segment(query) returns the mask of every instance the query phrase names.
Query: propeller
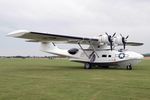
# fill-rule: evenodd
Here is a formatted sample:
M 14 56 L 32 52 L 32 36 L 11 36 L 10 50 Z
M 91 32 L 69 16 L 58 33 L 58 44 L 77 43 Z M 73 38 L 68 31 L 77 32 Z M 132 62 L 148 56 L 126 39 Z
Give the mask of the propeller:
M 125 37 L 122 36 L 122 34 L 119 35 L 122 37 L 123 48 L 125 49 L 126 47 L 126 42 L 129 37 L 129 35 Z
M 111 51 L 113 48 L 112 49 L 113 44 L 113 39 L 116 34 L 115 32 L 112 36 L 107 33 L 105 33 L 108 37 L 108 42 L 109 40 Z

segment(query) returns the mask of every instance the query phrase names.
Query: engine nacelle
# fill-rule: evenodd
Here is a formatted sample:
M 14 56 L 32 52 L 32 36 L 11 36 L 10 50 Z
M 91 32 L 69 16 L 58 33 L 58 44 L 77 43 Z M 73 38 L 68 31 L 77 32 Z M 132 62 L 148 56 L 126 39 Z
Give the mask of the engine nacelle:
M 109 39 L 108 41 L 108 36 L 106 35 L 100 35 L 99 40 L 100 43 L 110 44 Z M 122 38 L 121 36 L 117 36 L 113 38 L 112 37 L 113 43 L 114 44 L 123 45 Z
M 104 43 L 109 44 L 108 36 L 106 35 L 100 35 L 99 37 L 99 41 L 100 43 Z
M 116 36 L 115 38 L 115 34 L 116 34 L 115 32 L 112 36 L 106 33 L 105 34 L 107 35 L 100 35 L 99 38 L 99 43 L 102 43 L 110 45 L 110 49 L 113 50 L 113 46 L 119 45 L 123 45 L 124 50 L 125 49 L 127 41 L 127 40 L 129 36 L 123 37 L 121 33 L 120 36 Z
M 119 45 L 123 45 L 122 38 L 121 36 L 118 36 L 113 39 L 113 43 Z

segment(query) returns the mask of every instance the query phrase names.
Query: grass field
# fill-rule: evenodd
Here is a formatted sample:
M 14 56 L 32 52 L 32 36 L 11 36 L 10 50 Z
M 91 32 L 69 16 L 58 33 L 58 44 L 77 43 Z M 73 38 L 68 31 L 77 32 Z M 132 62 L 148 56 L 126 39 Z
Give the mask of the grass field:
M 150 100 L 150 60 L 145 60 L 140 64 L 135 67 L 134 70 L 129 71 L 124 69 L 95 69 L 87 70 L 83 69 L 83 65 L 65 60 L 61 60 L 35 59 L 0 59 L 0 100 Z

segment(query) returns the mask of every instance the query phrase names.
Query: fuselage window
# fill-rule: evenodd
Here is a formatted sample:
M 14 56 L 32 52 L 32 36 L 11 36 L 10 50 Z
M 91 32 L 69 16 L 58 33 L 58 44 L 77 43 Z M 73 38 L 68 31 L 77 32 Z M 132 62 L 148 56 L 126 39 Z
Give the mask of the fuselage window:
M 102 57 L 107 57 L 107 55 L 102 55 Z
M 107 56 L 110 57 L 111 57 L 111 55 Z

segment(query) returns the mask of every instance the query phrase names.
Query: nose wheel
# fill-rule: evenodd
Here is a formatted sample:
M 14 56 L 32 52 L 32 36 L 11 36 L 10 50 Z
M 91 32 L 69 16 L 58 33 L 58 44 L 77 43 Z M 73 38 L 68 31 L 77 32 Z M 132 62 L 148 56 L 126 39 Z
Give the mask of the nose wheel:
M 91 69 L 92 68 L 92 64 L 90 63 L 85 63 L 84 68 L 85 69 Z
M 128 64 L 126 68 L 128 69 L 126 70 L 132 70 L 132 67 L 130 63 L 129 66 Z

